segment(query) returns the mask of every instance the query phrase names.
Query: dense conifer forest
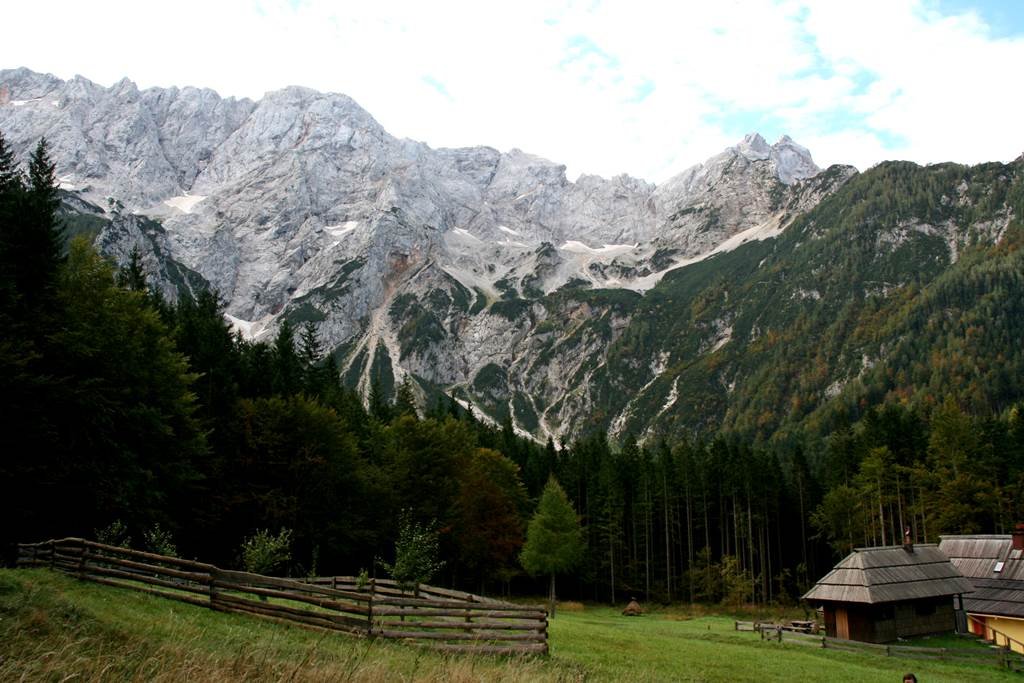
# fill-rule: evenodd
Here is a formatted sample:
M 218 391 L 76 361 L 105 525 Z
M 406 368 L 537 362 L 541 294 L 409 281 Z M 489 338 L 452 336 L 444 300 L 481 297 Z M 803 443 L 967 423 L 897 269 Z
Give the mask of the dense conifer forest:
M 762 438 L 736 418 L 735 429 L 685 430 L 657 442 L 610 444 L 599 432 L 562 448 L 522 439 L 507 422 L 502 429 L 486 424 L 447 396 L 418 407 L 412 384 L 400 385 L 393 399 L 376 387 L 366 401 L 342 384 L 333 356 L 322 348 L 313 326 L 284 323 L 271 342 L 253 342 L 231 333 L 215 291 L 168 302 L 149 289 L 137 256 L 120 268 L 104 259 L 84 239 L 67 240 L 58 213 L 59 197 L 53 168 L 42 140 L 24 173 L 0 136 L 0 543 L 9 562 L 14 543 L 119 529 L 125 542 L 144 548 L 156 538 L 179 554 L 227 566 L 239 566 L 242 542 L 259 530 L 292 530 L 291 561 L 281 570 L 294 575 L 379 573 L 393 559 L 400 527 L 413 523 L 438 539 L 438 583 L 476 591 L 544 593 L 548 577 L 526 575 L 519 560 L 529 520 L 551 475 L 560 482 L 582 523 L 586 549 L 574 573 L 559 580 L 559 596 L 617 602 L 631 598 L 716 602 L 792 602 L 842 554 L 855 546 L 898 543 L 906 526 L 920 542 L 936 542 L 941 533 L 1002 532 L 1024 517 L 1024 417 L 1019 377 L 1007 375 L 1005 357 L 1020 358 L 1019 341 L 1005 325 L 992 330 L 978 305 L 993 288 L 1015 287 L 1019 297 L 1021 226 L 1016 222 L 991 256 L 967 255 L 962 278 L 945 282 L 925 304 L 907 305 L 904 318 L 879 319 L 876 332 L 892 327 L 899 335 L 900 377 L 868 373 L 861 390 L 839 398 L 858 401 L 801 424 L 779 439 Z M 937 307 L 970 312 L 930 335 L 948 346 L 915 348 L 913 332 L 936 324 L 925 312 Z M 876 197 L 899 211 L 931 196 L 900 186 L 898 167 Z M 789 408 L 779 403 L 764 424 L 783 422 Z M 982 369 L 960 361 L 977 358 L 979 344 L 991 363 Z

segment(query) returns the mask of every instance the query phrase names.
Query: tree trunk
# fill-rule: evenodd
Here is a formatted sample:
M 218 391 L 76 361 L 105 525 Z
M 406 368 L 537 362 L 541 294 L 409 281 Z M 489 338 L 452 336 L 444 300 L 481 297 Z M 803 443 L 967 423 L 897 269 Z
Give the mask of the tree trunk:
M 747 513 L 747 530 L 748 562 L 751 579 L 751 600 L 756 603 L 757 601 L 757 580 L 755 574 L 755 555 L 751 500 L 750 495 L 750 488 L 748 483 L 746 493 Z
M 885 529 L 884 508 L 883 510 L 882 495 L 881 482 L 879 479 L 879 496 L 878 500 L 879 506 L 879 525 L 882 542 L 882 546 L 887 545 L 887 541 Z
M 898 473 L 896 476 L 896 483 L 897 505 L 899 520 L 899 528 L 900 532 L 907 528 L 904 517 L 901 485 Z
M 549 598 L 549 612 L 550 618 L 554 618 L 556 611 L 556 596 L 555 575 L 552 573 L 550 577 Z
M 666 561 L 666 591 L 668 603 L 672 601 L 672 550 L 669 507 L 669 502 L 667 482 L 667 474 L 663 473 L 663 499 L 665 543 Z
M 806 525 L 805 521 L 806 519 L 804 503 L 804 486 L 802 474 L 798 474 L 798 490 L 800 514 L 801 532 L 801 541 L 802 561 L 805 567 L 808 566 Z
M 615 606 L 615 582 L 614 541 L 610 540 L 609 552 L 610 566 L 610 578 L 611 600 L 611 605 Z
M 645 600 L 650 603 L 650 574 L 652 530 L 652 502 L 649 487 L 645 479 L 645 503 L 644 510 L 645 514 L 644 527 L 644 534 L 645 588 Z

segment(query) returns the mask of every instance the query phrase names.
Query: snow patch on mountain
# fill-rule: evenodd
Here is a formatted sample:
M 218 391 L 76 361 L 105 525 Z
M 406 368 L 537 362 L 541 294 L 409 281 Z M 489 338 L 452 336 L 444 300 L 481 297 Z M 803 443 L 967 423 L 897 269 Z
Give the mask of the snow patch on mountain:
M 186 214 L 191 214 L 196 205 L 208 198 L 202 195 L 190 195 L 189 194 L 169 198 L 162 203 L 167 206 L 178 210 Z
M 675 404 L 679 397 L 678 384 L 678 376 L 673 381 L 670 391 L 665 402 L 659 411 L 658 416 L 662 415 L 670 409 Z
M 269 330 L 268 326 L 273 320 L 272 316 L 268 316 L 260 320 L 254 321 L 249 321 L 238 318 L 225 313 L 224 317 L 228 322 L 231 327 L 232 331 L 239 332 L 246 340 L 257 340 L 266 334 Z
M 458 236 L 470 239 L 476 242 L 482 242 L 479 238 L 475 236 L 467 230 L 463 228 L 454 228 L 453 232 Z
M 615 256 L 628 253 L 640 246 L 636 243 L 630 245 L 606 244 L 599 248 L 593 248 L 579 241 L 572 240 L 565 243 L 558 248 L 565 251 L 583 254 L 607 256 Z
M 327 233 L 333 237 L 338 238 L 343 237 L 353 232 L 359 225 L 358 221 L 351 220 L 343 224 L 333 225 L 328 225 L 323 228 Z

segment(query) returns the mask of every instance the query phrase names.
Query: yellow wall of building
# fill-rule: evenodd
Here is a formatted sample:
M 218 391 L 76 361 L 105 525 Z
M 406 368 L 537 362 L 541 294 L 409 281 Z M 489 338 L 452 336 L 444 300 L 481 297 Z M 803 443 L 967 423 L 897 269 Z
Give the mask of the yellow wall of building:
M 1006 638 L 998 634 L 992 632 L 993 629 L 1003 634 L 1016 641 L 1009 644 L 1014 651 L 1024 654 L 1024 619 L 1014 619 L 1002 617 L 990 616 L 985 617 L 986 629 L 986 636 L 989 640 L 996 639 L 996 644 L 1003 646 L 1007 645 Z

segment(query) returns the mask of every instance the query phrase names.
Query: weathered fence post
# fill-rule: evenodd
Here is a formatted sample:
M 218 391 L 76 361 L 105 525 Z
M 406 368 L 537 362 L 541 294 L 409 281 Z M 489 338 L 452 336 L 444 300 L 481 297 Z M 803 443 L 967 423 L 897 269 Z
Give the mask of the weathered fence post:
M 211 609 L 216 609 L 215 604 L 217 600 L 217 569 L 212 569 L 208 571 L 209 577 L 209 600 Z
M 544 627 L 543 631 L 544 635 L 544 640 L 543 647 L 544 645 L 543 655 L 550 655 L 550 641 L 548 629 L 549 627 L 549 614 L 545 609 L 544 616 Z
M 80 554 L 78 566 L 78 578 L 81 582 L 85 580 L 86 550 L 85 542 L 79 542 Z
M 370 589 L 369 593 L 369 597 L 367 605 L 367 638 L 373 638 L 373 621 L 374 619 L 373 610 L 375 591 L 375 579 L 370 579 L 369 584 Z

